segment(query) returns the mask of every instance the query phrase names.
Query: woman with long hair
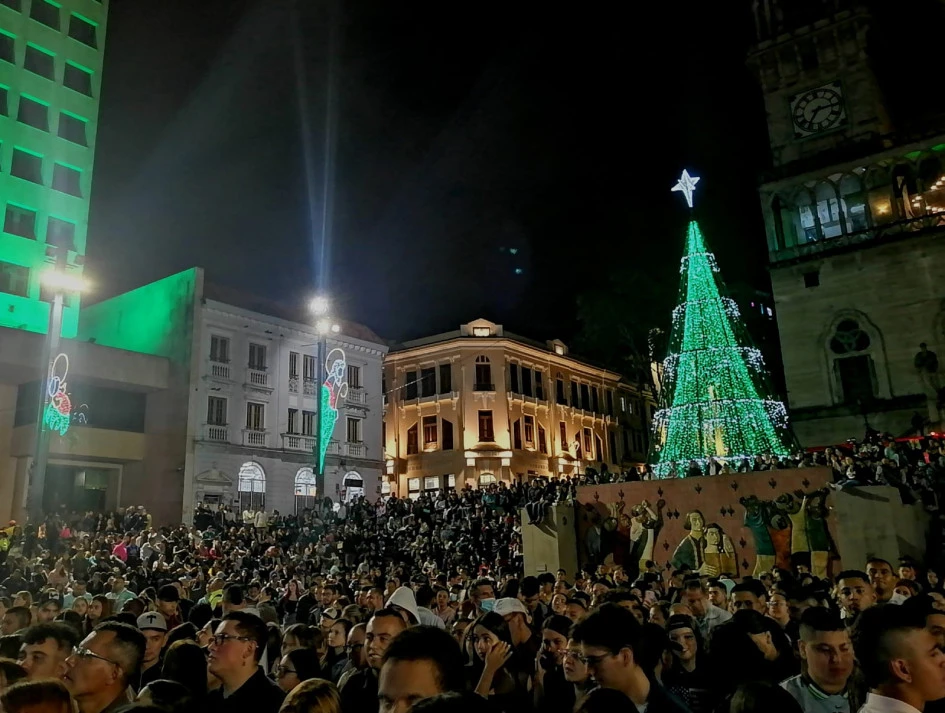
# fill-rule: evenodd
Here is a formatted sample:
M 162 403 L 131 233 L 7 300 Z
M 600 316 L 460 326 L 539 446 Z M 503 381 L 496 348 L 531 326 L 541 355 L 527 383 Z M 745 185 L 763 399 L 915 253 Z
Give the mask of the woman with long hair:
M 108 599 L 105 595 L 96 595 L 89 604 L 85 622 L 86 636 L 101 622 L 112 615 L 112 600 Z
M 89 600 L 84 597 L 75 597 L 72 604 L 71 610 L 77 613 L 79 616 L 84 618 L 87 614 L 89 607 Z
M 493 612 L 487 612 L 476 619 L 467 631 L 475 652 L 475 659 L 469 668 L 468 680 L 475 693 L 489 700 L 495 709 L 507 713 L 520 710 L 527 710 L 531 702 L 527 688 L 519 685 L 514 676 L 505 666 L 511 657 L 514 649 L 511 635 L 508 625 L 502 616 Z
M 295 617 L 298 605 L 298 602 L 302 595 L 301 586 L 300 582 L 296 579 L 290 579 L 287 584 L 285 592 L 280 599 L 280 605 L 284 614 L 284 624 L 288 626 L 295 623 Z
M 323 669 L 326 675 L 333 683 L 337 683 L 344 668 L 348 661 L 345 650 L 347 636 L 353 625 L 351 621 L 344 619 L 337 619 L 330 628 L 327 635 L 327 650 L 322 663 Z
M 666 628 L 670 641 L 670 648 L 672 652 L 672 663 L 663 670 L 662 681 L 669 691 L 687 703 L 692 713 L 707 713 L 713 709 L 719 698 L 713 693 L 713 686 L 706 662 L 707 656 L 701 632 L 693 618 L 686 615 L 674 615 L 668 618 Z
M 322 666 L 315 651 L 311 649 L 300 648 L 294 650 L 283 656 L 275 668 L 275 679 L 280 688 L 287 693 L 306 680 L 321 678 Z

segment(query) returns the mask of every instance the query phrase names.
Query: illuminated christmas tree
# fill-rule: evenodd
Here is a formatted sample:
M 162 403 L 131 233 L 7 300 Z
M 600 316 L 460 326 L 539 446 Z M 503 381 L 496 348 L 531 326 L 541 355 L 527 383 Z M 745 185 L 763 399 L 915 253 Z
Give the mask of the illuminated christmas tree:
M 679 302 L 673 311 L 668 353 L 664 363 L 660 407 L 654 416 L 651 462 L 658 477 L 686 476 L 694 460 L 702 469 L 710 458 L 730 462 L 734 469 L 740 460 L 766 454 L 784 456 L 789 454 L 793 440 L 789 432 L 785 406 L 773 394 L 760 351 L 752 346 L 735 302 L 727 296 L 714 255 L 707 248 L 697 220 L 693 219 L 688 224 L 686 252 L 681 261 Z M 679 182 L 672 190 L 684 193 L 690 209 L 697 179 L 684 171 Z

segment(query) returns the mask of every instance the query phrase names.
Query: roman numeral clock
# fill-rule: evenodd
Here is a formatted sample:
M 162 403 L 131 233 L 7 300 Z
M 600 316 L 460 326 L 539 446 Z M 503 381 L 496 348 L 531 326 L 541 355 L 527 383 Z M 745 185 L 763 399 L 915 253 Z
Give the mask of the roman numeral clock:
M 789 100 L 795 138 L 804 138 L 835 129 L 845 124 L 847 117 L 840 81 L 836 81 L 795 95 Z

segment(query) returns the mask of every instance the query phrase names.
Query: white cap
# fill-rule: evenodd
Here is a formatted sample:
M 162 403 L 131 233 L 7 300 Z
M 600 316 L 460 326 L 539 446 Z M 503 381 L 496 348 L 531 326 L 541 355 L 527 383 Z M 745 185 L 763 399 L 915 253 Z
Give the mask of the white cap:
M 511 597 L 505 597 L 497 600 L 492 611 L 504 617 L 511 614 L 520 613 L 528 617 L 530 614 L 526 607 L 519 599 Z

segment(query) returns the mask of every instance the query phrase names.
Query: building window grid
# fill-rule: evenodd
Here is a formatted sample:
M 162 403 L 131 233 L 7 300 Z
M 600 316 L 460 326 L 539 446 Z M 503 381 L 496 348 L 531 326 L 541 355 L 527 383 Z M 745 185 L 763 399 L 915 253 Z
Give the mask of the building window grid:
M 16 39 L 14 35 L 6 32 L 0 31 L 0 59 L 14 65 L 16 63 L 15 48 L 15 43 Z
M 27 43 L 24 59 L 24 69 L 44 78 L 55 81 L 55 55 L 32 43 Z
M 298 378 L 298 374 L 299 352 L 290 352 L 289 357 L 289 378 Z
M 79 169 L 57 162 L 54 165 L 52 188 L 57 191 L 80 198 L 83 196 L 81 185 L 81 179 L 82 173 Z
M 61 31 L 61 17 L 60 8 L 47 0 L 32 0 L 31 6 L 30 17 L 34 20 L 57 31 Z
M 306 381 L 314 381 L 316 376 L 316 361 L 314 356 L 308 355 L 303 355 L 303 379 Z
M 49 106 L 25 94 L 20 96 L 17 117 L 18 122 L 48 133 L 49 131 Z
M 357 365 L 349 365 L 347 368 L 347 380 L 349 388 L 354 389 L 358 389 L 362 388 L 361 373 L 361 367 Z
M 51 216 L 47 220 L 46 242 L 47 244 L 74 251 L 75 249 L 75 235 L 76 227 L 74 223 Z
M 302 430 L 301 435 L 306 436 L 313 436 L 314 434 L 315 412 L 303 410 L 302 413 Z
M 19 148 L 14 148 L 11 165 L 11 175 L 39 185 L 43 185 L 42 166 L 42 157 Z
M 451 379 L 451 363 L 447 363 L 439 365 L 439 394 L 450 394 L 452 390 Z
M 415 455 L 419 453 L 418 430 L 418 426 L 415 422 L 407 431 L 407 438 L 406 449 L 407 455 Z
M 254 343 L 249 344 L 248 364 L 249 368 L 260 371 L 265 371 L 267 367 L 267 349 L 265 345 Z
M 60 138 L 80 146 L 88 147 L 87 128 L 87 120 L 61 110 L 59 118 L 59 124 L 57 134 Z
M 299 424 L 299 410 L 294 408 L 288 408 L 287 427 L 287 434 L 298 434 Z
M 66 61 L 63 79 L 63 86 L 71 90 L 89 97 L 93 97 L 92 82 L 93 72 L 71 62 Z M 2 48 L 2 38 L 0 38 L 0 48 Z M 1 53 L 0 58 L 3 58 Z
M 22 0 L 0 0 L 0 5 L 7 7 L 18 12 L 22 12 Z
M 479 442 L 493 442 L 494 440 L 493 415 L 491 410 L 481 410 L 478 412 L 479 434 Z
M 97 28 L 95 24 L 89 20 L 77 14 L 73 13 L 70 17 L 68 36 L 80 43 L 94 49 L 98 49 L 97 34 Z
M 534 416 L 527 415 L 523 417 L 524 427 L 524 440 L 526 447 L 534 447 L 535 443 L 535 425 Z

